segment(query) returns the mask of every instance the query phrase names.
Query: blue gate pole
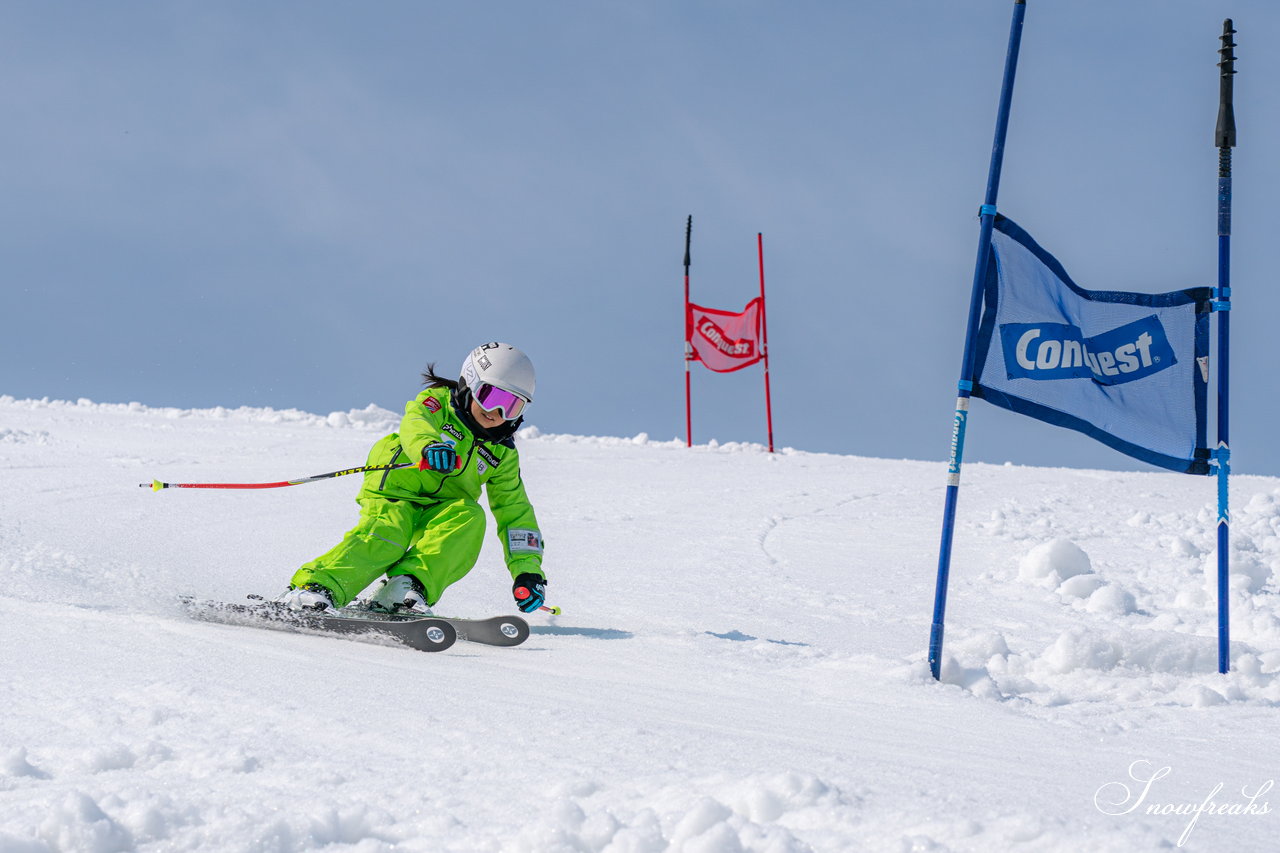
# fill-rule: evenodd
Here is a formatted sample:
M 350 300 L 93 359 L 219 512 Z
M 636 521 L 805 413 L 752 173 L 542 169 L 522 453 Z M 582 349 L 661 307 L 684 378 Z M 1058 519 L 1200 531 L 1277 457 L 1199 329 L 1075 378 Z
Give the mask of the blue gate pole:
M 935 680 L 940 679 L 946 598 L 968 410 L 973 384 L 974 365 L 976 360 L 975 339 L 980 318 L 983 289 L 986 277 L 1007 128 L 1026 5 L 1024 0 L 1015 0 L 985 199 L 980 211 L 981 226 L 964 349 L 954 420 L 930 639 L 928 654 L 930 669 Z
M 1218 432 L 1217 456 L 1218 512 L 1217 528 L 1218 656 L 1219 673 L 1227 673 L 1230 666 L 1229 641 L 1229 542 L 1230 518 L 1228 498 L 1229 460 L 1229 369 L 1230 257 L 1231 207 L 1232 202 L 1231 169 L 1232 149 L 1236 143 L 1233 103 L 1234 47 L 1232 19 L 1226 19 L 1223 26 L 1220 68 L 1220 103 L 1215 139 L 1219 152 L 1218 207 L 1218 284 L 1214 305 L 1218 318 L 1217 428 Z

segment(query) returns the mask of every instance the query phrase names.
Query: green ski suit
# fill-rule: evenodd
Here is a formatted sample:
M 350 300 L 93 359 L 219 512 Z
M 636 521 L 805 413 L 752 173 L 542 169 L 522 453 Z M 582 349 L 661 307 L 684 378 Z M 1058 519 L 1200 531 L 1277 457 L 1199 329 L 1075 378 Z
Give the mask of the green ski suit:
M 370 450 L 367 465 L 385 465 L 413 462 L 412 468 L 367 472 L 356 502 L 362 507 L 358 524 L 334 548 L 302 566 L 292 577 L 294 587 L 315 582 L 331 590 L 336 607 L 346 604 L 383 573 L 389 576 L 411 574 L 423 584 L 429 606 L 437 603 L 446 588 L 466 575 L 479 557 L 486 521 L 478 500 L 483 485 L 512 578 L 526 572 L 542 576 L 542 537 L 521 477 L 518 453 L 512 440 L 492 444 L 477 438 L 453 409 L 448 388 L 430 388 L 408 403 L 398 431 L 380 439 Z M 462 467 L 449 472 L 418 469 L 425 446 L 443 441 L 453 443 Z

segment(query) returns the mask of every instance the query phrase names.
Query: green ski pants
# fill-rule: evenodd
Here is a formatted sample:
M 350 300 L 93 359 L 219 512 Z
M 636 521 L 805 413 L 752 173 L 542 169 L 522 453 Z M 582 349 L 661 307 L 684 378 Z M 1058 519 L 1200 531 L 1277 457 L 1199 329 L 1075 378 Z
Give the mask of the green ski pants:
M 336 607 L 346 604 L 383 573 L 389 576 L 411 574 L 419 580 L 426 591 L 428 604 L 434 605 L 447 587 L 465 576 L 475 564 L 481 549 L 486 522 L 484 511 L 478 503 L 467 499 L 450 500 L 425 507 L 406 502 L 371 496 L 359 500 L 361 511 L 359 522 L 334 548 L 302 566 L 292 577 L 291 584 L 317 583 L 332 591 Z

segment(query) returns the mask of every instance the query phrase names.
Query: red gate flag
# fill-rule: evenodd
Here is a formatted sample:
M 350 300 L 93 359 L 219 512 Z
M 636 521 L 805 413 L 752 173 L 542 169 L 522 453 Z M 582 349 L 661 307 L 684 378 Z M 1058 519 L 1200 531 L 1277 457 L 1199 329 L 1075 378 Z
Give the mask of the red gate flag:
M 751 300 L 741 312 L 736 313 L 707 308 L 687 302 L 686 327 L 690 345 L 690 360 L 700 361 L 709 369 L 716 372 L 732 372 L 760 361 L 764 356 L 761 340 L 761 314 L 764 298 L 758 297 Z

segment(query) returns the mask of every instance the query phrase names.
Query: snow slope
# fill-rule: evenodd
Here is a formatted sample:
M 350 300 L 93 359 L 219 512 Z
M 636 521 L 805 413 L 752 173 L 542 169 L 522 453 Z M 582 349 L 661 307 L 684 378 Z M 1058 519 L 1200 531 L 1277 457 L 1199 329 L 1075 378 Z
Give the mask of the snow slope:
M 517 650 L 460 645 L 442 654 L 188 621 L 170 600 L 178 592 L 231 599 L 282 590 L 294 566 L 327 548 L 355 519 L 355 477 L 260 492 L 138 489 L 143 481 L 271 481 L 354 466 L 397 416 L 377 408 L 320 416 L 294 411 L 169 409 L 0 398 L 0 851 L 613 851 L 1087 851 L 1275 849 L 1280 685 L 1280 479 L 1234 478 L 1233 673 L 1216 674 L 1212 481 L 1177 475 L 967 465 L 953 561 L 944 683 L 930 679 L 925 662 L 944 480 L 943 465 L 729 446 L 523 433 L 526 479 L 548 540 L 549 597 L 565 614 L 533 617 L 535 636 Z M 493 535 L 475 571 L 447 594 L 441 612 L 476 615 L 510 611 L 509 585 Z

